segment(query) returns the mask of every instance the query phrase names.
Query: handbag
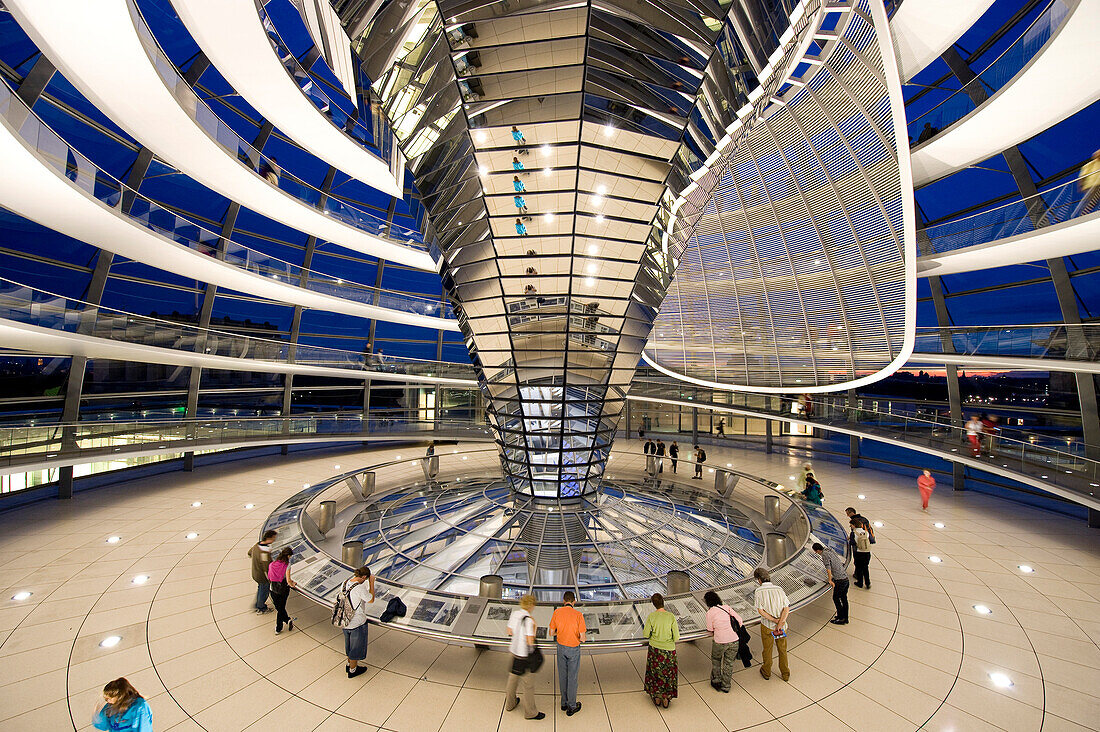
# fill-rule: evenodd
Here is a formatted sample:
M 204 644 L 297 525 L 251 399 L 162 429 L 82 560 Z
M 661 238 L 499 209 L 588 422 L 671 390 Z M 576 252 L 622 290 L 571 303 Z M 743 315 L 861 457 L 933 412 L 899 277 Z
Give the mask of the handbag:
M 541 651 L 537 645 L 533 645 L 530 649 L 527 658 L 527 670 L 532 673 L 537 672 L 544 662 L 544 657 Z
M 732 614 L 729 614 L 729 618 L 731 626 L 737 635 L 740 644 L 746 645 L 750 642 L 751 638 L 748 632 L 741 623 L 738 623 Z

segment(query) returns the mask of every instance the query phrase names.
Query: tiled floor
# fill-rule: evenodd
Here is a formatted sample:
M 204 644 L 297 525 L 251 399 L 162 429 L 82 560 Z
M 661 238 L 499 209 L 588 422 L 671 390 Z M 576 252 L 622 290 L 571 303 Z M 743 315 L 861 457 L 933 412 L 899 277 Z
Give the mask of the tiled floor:
M 641 690 L 645 651 L 584 657 L 580 683 L 582 713 L 570 718 L 558 711 L 553 657 L 536 677 L 538 704 L 548 719 L 537 723 L 502 710 L 507 659 L 501 654 L 445 645 L 380 628 L 371 628 L 368 673 L 349 681 L 343 671 L 342 643 L 323 610 L 294 597 L 297 630 L 274 636 L 272 615 L 256 616 L 249 609 L 255 589 L 245 554 L 267 512 L 303 484 L 337 472 L 332 464 L 368 464 L 389 458 L 394 448 L 320 457 L 265 458 L 163 476 L 82 494 L 70 502 L 46 502 L 0 516 L 0 730 L 86 730 L 105 681 L 125 674 L 152 704 L 156 730 L 478 730 L 505 729 L 826 731 L 833 730 L 1100 730 L 1100 532 L 1057 516 L 975 494 L 939 489 L 923 514 L 913 482 L 893 475 L 821 462 L 817 466 L 829 507 L 840 515 L 847 504 L 883 523 L 871 567 L 873 590 L 851 589 L 852 624 L 831 626 L 832 603 L 825 597 L 791 619 L 791 683 L 762 679 L 755 667 L 737 672 L 731 694 L 719 694 L 709 687 L 709 641 L 679 646 L 680 694 L 668 710 L 656 710 Z M 796 463 L 784 457 L 714 449 L 711 458 L 786 483 Z M 995 671 L 1009 675 L 1014 686 L 998 689 L 989 678 Z M 112 649 L 98 645 L 108 635 L 122 638 Z M 34 593 L 23 602 L 10 599 L 20 590 Z M 988 616 L 973 611 L 977 603 L 993 610 Z

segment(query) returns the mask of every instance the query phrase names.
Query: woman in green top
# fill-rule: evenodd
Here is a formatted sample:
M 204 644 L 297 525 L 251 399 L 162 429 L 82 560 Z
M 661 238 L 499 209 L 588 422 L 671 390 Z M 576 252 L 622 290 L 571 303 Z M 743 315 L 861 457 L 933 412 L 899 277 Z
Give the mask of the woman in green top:
M 650 695 L 656 706 L 668 708 L 670 699 L 678 697 L 677 686 L 678 671 L 675 647 L 679 637 L 679 630 L 676 616 L 664 609 L 664 597 L 658 593 L 652 596 L 651 600 L 656 610 L 647 616 L 642 632 L 649 642 L 644 687 L 645 692 Z

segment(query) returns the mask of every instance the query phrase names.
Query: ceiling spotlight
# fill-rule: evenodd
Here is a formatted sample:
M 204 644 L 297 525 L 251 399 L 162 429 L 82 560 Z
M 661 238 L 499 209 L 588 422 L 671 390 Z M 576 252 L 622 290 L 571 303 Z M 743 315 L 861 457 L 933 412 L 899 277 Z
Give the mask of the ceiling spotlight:
M 597 271 L 597 265 L 591 262 L 586 265 L 586 272 L 593 274 Z
M 592 244 L 587 247 L 587 254 L 591 256 L 596 256 L 599 252 L 597 245 Z
M 33 593 L 29 591 L 21 591 L 13 595 L 11 599 L 14 601 L 21 602 L 27 600 L 31 597 Z
M 602 196 L 607 194 L 607 186 L 603 184 L 599 184 L 596 189 L 597 194 Z
M 486 176 L 489 174 L 489 170 L 488 166 L 484 165 L 480 165 L 479 168 L 479 174 L 482 176 Z
M 595 196 L 591 199 L 594 207 L 600 207 L 604 201 L 604 198 L 601 196 Z
M 549 144 L 544 144 L 540 146 L 540 152 L 544 155 L 551 155 L 551 148 Z
M 488 133 L 484 130 L 476 130 L 474 134 L 475 138 L 477 142 L 482 143 L 486 142 L 488 138 Z
M 196 501 L 191 504 L 191 507 L 195 507 L 196 508 L 201 506 L 202 505 L 201 501 Z
M 121 636 L 108 636 L 99 643 L 100 647 L 105 648 L 112 648 L 116 646 L 121 640 Z
M 543 213 L 543 218 L 548 224 L 554 221 L 555 217 L 554 213 L 550 212 Z
M 546 167 L 543 171 L 544 176 L 548 177 L 553 173 L 552 168 Z
M 1023 573 L 1033 573 L 1034 569 L 1028 565 L 1018 565 L 1019 571 Z
M 929 561 L 933 563 L 942 563 L 943 560 L 938 556 L 928 556 Z
M 596 279 L 592 277 L 588 277 L 584 279 L 584 284 L 588 287 L 594 287 L 596 283 Z
M 615 127 L 611 125 L 605 125 L 603 132 L 605 137 L 611 137 L 615 131 Z
M 198 537 L 198 533 L 195 532 L 191 532 L 186 535 L 187 540 L 192 540 Z
M 597 214 L 595 217 L 595 221 L 598 223 L 602 223 L 603 222 L 605 218 L 603 214 Z
M 932 525 L 937 528 L 941 528 L 941 529 L 945 527 L 945 524 L 941 522 L 937 522 Z
M 1013 682 L 1006 674 L 999 672 L 994 672 L 989 674 L 990 679 L 994 685 L 1000 688 L 1008 688 L 1014 686 Z
M 132 584 L 138 585 L 142 585 L 146 583 L 149 579 L 149 575 L 138 575 L 132 578 Z
M 991 609 L 984 605 L 978 604 L 972 606 L 975 611 L 980 614 L 987 615 L 992 613 Z
M 106 539 L 106 543 L 111 544 L 115 544 L 121 541 L 121 536 L 111 536 Z

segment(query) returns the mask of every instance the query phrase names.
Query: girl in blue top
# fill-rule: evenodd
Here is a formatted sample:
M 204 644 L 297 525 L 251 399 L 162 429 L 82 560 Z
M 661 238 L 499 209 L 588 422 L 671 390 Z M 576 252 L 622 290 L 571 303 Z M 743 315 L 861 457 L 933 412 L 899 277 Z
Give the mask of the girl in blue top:
M 521 220 L 518 217 L 515 222 L 515 228 L 518 235 L 523 236 L 527 236 L 527 231 L 525 226 Z
M 514 176 L 513 183 L 514 188 L 515 192 L 520 193 L 526 192 L 525 186 L 518 176 Z
M 520 213 L 525 214 L 529 213 L 524 199 L 524 198 L 517 194 L 514 198 L 514 203 Z
M 519 161 L 517 157 L 513 157 L 513 169 L 517 171 L 523 171 L 524 167 L 523 163 Z
M 94 729 L 112 732 L 152 732 L 152 715 L 148 704 L 126 678 L 120 677 L 106 685 L 103 690 L 103 697 L 106 703 L 96 714 L 93 719 Z

